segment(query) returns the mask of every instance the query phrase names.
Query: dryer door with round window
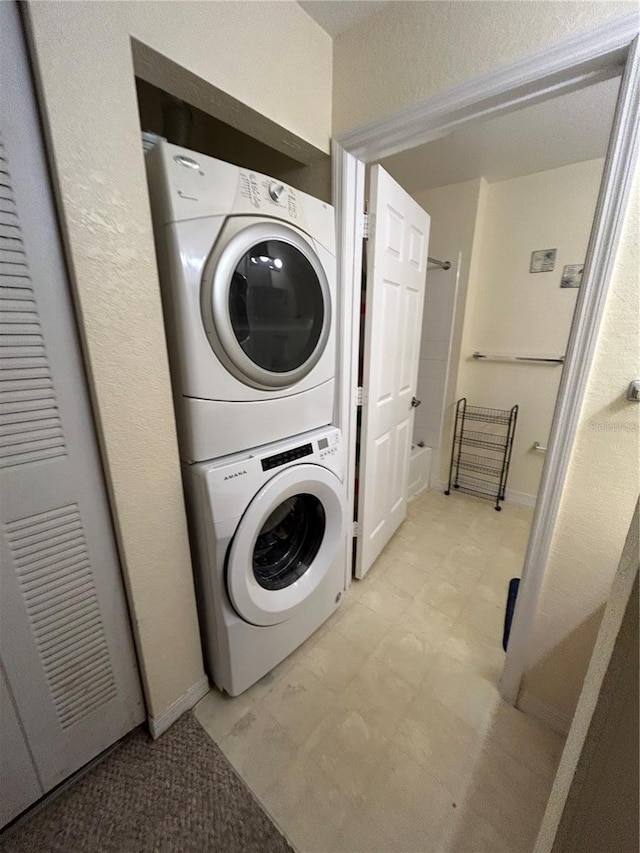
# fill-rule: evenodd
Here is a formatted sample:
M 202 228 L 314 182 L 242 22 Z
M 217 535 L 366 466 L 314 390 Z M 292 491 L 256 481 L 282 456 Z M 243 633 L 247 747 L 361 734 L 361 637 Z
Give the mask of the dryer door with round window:
M 343 485 L 333 473 L 319 466 L 299 464 L 282 471 L 267 482 L 250 503 L 239 524 L 229 551 L 227 567 L 227 585 L 230 598 L 238 614 L 248 622 L 258 625 L 272 625 L 288 620 L 302 608 L 324 578 L 338 555 L 343 532 Z
M 329 337 L 331 318 L 331 302 L 328 281 L 323 267 L 310 241 L 298 230 L 280 223 L 236 216 L 227 222 L 205 266 L 201 304 L 205 328 L 211 345 L 226 368 L 245 384 L 262 389 L 280 389 L 293 385 L 308 375 L 321 357 Z

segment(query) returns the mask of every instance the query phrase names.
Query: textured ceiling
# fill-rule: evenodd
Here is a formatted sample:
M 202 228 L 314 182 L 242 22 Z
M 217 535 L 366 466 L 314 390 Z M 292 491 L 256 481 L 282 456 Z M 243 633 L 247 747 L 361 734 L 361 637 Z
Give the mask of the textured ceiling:
M 299 4 L 331 37 L 335 38 L 354 24 L 372 14 L 388 2 L 390 0 L 298 0 Z
M 407 190 L 413 192 L 483 177 L 491 183 L 604 156 L 610 134 L 619 83 L 619 77 L 508 114 L 452 133 L 435 141 L 401 153 L 381 161 L 384 168 Z

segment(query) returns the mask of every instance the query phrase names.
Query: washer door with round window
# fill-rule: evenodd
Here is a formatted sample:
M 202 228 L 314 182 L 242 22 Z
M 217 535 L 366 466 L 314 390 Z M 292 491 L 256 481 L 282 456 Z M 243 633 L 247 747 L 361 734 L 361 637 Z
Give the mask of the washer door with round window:
M 287 620 L 302 608 L 329 572 L 337 557 L 343 534 L 344 516 L 343 483 L 327 469 L 311 464 L 293 465 L 276 475 L 264 485 L 249 505 L 239 524 L 230 548 L 227 565 L 227 584 L 230 598 L 239 615 L 252 624 L 264 626 L 277 624 Z
M 204 268 L 201 302 L 202 316 L 209 341 L 219 359 L 234 376 L 247 385 L 267 390 L 277 390 L 293 385 L 308 375 L 321 357 L 329 338 L 331 319 L 330 289 L 325 271 L 309 239 L 301 232 L 285 224 L 248 217 L 235 217 L 228 220 Z

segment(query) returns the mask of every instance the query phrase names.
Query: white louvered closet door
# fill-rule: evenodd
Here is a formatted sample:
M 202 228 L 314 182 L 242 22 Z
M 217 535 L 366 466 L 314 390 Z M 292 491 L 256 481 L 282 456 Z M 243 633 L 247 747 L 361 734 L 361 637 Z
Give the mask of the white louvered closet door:
M 32 88 L 17 8 L 14 3 L 0 3 L 0 624 L 0 656 L 4 678 L 3 706 L 12 707 L 28 747 L 31 775 L 38 781 L 36 796 L 52 788 L 145 718 L 122 580 L 104 486 Z M 0 744 L 2 785 L 13 784 L 33 800 L 33 779 L 10 779 L 26 768 L 3 724 Z M 0 810 L 0 824 L 26 805 L 22 799 Z

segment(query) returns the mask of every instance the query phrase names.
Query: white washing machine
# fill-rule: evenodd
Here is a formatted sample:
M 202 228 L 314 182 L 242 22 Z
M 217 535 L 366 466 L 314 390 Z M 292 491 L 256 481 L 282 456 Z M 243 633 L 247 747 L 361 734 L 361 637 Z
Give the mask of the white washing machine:
M 215 461 L 183 466 L 201 624 L 209 675 L 218 687 L 233 696 L 243 692 L 282 661 L 323 624 L 338 606 L 345 587 L 344 537 L 346 533 L 343 470 L 343 449 L 339 429 L 326 428 Z
M 332 206 L 263 175 L 162 142 L 146 153 L 147 167 L 182 457 L 187 462 L 207 460 L 329 424 L 333 415 L 336 336 L 335 331 L 335 226 Z

